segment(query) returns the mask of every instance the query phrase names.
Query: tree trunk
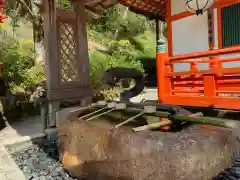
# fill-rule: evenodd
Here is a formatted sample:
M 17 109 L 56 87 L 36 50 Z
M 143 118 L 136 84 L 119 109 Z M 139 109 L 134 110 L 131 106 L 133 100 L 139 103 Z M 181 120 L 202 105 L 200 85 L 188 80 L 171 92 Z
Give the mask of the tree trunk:
M 75 177 L 98 180 L 155 180 L 178 179 L 187 180 L 192 179 L 196 180 L 211 179 L 230 164 L 234 158 L 240 155 L 240 147 L 238 143 L 237 136 L 228 129 L 218 128 L 213 130 L 207 129 L 202 129 L 196 125 L 191 126 L 179 132 L 172 133 L 168 132 L 148 131 L 136 133 L 132 132 L 130 126 L 123 126 L 117 129 L 111 129 L 116 122 L 112 123 L 114 119 L 122 119 L 125 114 L 115 114 L 113 113 L 108 116 L 102 116 L 98 119 L 87 122 L 77 118 L 86 113 L 81 111 L 75 111 L 64 121 L 60 125 L 58 133 L 59 137 L 59 150 L 60 158 L 65 169 L 69 171 Z

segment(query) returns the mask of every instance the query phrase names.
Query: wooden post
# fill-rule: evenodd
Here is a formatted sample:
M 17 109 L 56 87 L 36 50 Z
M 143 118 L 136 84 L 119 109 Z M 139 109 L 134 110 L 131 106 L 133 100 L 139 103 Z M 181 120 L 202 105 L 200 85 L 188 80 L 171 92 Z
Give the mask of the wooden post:
M 60 68 L 59 52 L 57 44 L 57 30 L 56 25 L 57 21 L 56 14 L 56 0 L 45 0 L 47 1 L 43 1 L 44 10 L 43 14 L 44 20 L 44 36 L 45 62 L 46 78 L 48 94 L 50 90 L 58 88 L 60 80 L 58 71 Z M 59 105 L 59 102 L 50 102 L 49 111 L 53 113 L 49 117 L 49 121 L 48 125 L 52 126 L 56 126 L 56 116 L 55 109 L 58 109 Z
M 47 125 L 48 123 L 48 128 L 51 128 L 56 127 L 56 120 L 57 116 L 56 114 L 58 110 L 59 112 L 60 106 L 60 102 L 54 101 L 52 102 L 50 102 L 48 108 L 48 113 L 49 111 L 48 116 L 48 121 Z
M 213 101 L 213 98 L 217 95 L 216 92 L 216 82 L 215 77 L 216 75 L 214 74 L 210 75 L 205 75 L 204 78 L 204 96 L 211 98 L 209 100 Z M 221 67 L 221 62 L 219 61 L 219 57 L 215 55 L 216 56 L 211 56 L 210 59 L 210 64 L 209 62 L 210 69 L 214 71 L 214 70 L 219 69 L 220 71 Z M 215 49 L 217 48 L 213 48 L 211 49 Z M 214 103 L 212 102 L 211 102 L 212 104 Z M 218 76 L 219 74 L 217 73 Z
M 166 95 L 166 91 L 168 91 L 168 94 L 171 93 L 171 89 L 167 89 L 166 80 L 166 76 L 165 78 L 166 72 L 166 64 L 165 64 L 168 59 L 168 56 L 166 52 L 157 52 L 156 61 L 157 59 L 157 74 L 158 90 L 158 95 L 159 103 L 162 103 L 164 98 Z
M 85 10 L 85 1 L 83 0 L 81 1 L 73 1 L 73 5 L 76 16 L 76 62 L 78 67 L 80 67 L 79 76 L 81 79 L 80 81 L 83 86 L 90 86 L 90 75 L 88 49 L 88 40 L 87 35 L 86 24 L 87 18 Z M 83 106 L 91 103 L 92 99 L 92 97 L 87 97 L 83 98 L 81 105 L 83 105 Z
M 47 102 L 42 102 L 40 106 L 41 114 L 41 131 L 44 133 L 47 128 L 47 122 L 48 118 L 47 113 L 48 115 L 48 109 Z

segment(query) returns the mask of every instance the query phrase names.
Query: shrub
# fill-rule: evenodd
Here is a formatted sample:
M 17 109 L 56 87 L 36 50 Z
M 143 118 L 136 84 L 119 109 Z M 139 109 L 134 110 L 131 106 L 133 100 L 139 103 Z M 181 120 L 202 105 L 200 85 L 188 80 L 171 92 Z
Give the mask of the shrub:
M 21 84 L 21 88 L 22 87 L 27 91 L 29 90 L 37 84 L 42 81 L 45 80 L 45 71 L 44 67 L 41 63 L 37 63 L 37 64 L 29 69 L 26 70 L 23 76 L 25 77 L 25 79 L 23 83 Z
M 1 32 L 3 33 L 0 33 L 0 59 L 3 64 L 4 68 L 3 69 L 3 74 L 8 80 L 10 87 L 12 88 L 15 86 L 21 86 L 24 82 L 26 78 L 26 73 L 30 68 L 34 66 L 35 62 L 35 53 L 34 49 L 33 42 L 29 41 L 25 41 L 21 42 L 16 40 L 14 37 L 10 36 L 5 33 Z
M 96 51 L 91 51 L 89 52 L 90 64 L 90 68 L 92 87 L 97 91 L 95 92 L 100 93 L 104 95 L 105 99 L 109 99 L 108 100 L 116 98 L 118 96 L 121 89 L 117 88 L 108 88 L 104 85 L 102 84 L 101 79 L 102 76 L 105 71 L 109 68 L 114 67 L 118 67 L 135 68 L 140 70 L 144 72 L 142 65 L 139 61 L 133 60 L 128 60 L 126 57 L 122 56 L 112 56 Z
M 44 71 L 43 67 L 39 64 L 35 64 L 36 54 L 34 49 L 34 45 L 32 40 L 25 40 L 21 41 L 12 36 L 7 34 L 3 29 L 0 29 L 0 60 L 3 64 L 3 75 L 8 81 L 8 83 L 13 94 L 15 94 L 16 101 L 14 104 L 8 105 L 7 109 L 4 113 L 7 119 L 14 120 L 13 114 L 17 119 L 25 114 L 28 114 L 37 111 L 38 109 L 34 107 L 32 103 L 29 102 L 29 94 L 25 92 L 33 85 L 40 81 L 40 80 L 44 78 Z

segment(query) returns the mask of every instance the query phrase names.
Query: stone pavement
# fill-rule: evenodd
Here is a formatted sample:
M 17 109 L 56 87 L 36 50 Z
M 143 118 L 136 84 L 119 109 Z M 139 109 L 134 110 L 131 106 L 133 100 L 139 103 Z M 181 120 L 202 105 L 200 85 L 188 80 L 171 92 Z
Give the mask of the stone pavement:
M 0 146 L 0 179 L 3 180 L 25 180 L 25 177 L 23 173 L 18 167 L 15 162 L 4 147 L 2 146 Z
M 158 99 L 158 95 L 157 88 L 147 88 L 143 90 L 142 93 L 130 99 L 131 102 L 137 103 L 141 102 L 145 100 L 150 100 L 157 101 Z M 117 98 L 116 101 L 120 99 L 118 98 Z
M 7 126 L 6 128 L 1 131 L 0 132 L 0 180 L 26 180 L 24 175 L 23 173 L 16 164 L 15 162 L 4 146 L 15 143 L 24 141 L 29 140 L 33 138 L 44 136 L 44 135 L 41 131 L 40 116 L 35 116 L 37 117 L 31 117 L 24 120 L 20 120 L 20 121 Z
M 152 100 L 157 101 L 158 99 L 158 95 L 157 88 L 146 88 L 142 93 L 137 96 L 136 96 L 132 98 L 131 99 L 132 102 L 137 102 L 135 103 L 140 102 L 143 100 Z
M 0 132 L 0 145 L 12 144 L 19 141 L 29 140 L 30 137 L 39 135 L 40 133 L 41 135 L 41 123 L 40 116 L 32 116 L 34 117 L 29 117 L 12 123 L 12 124 L 7 126 L 6 128 L 1 131 Z

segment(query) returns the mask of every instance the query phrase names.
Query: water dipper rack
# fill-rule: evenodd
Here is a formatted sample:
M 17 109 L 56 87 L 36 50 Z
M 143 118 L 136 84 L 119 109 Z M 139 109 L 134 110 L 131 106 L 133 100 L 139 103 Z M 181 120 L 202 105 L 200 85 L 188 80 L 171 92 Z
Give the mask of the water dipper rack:
M 186 115 L 179 114 L 178 111 L 173 108 L 167 108 L 160 105 L 137 103 L 110 102 L 102 101 L 98 102 L 93 104 L 86 108 L 85 109 L 95 108 L 95 110 L 80 117 L 78 117 L 88 122 L 92 121 L 116 110 L 132 112 L 136 114 L 120 123 L 114 126 L 114 128 L 119 128 L 124 125 L 135 120 L 143 115 L 159 117 L 160 118 L 168 118 L 167 121 L 151 123 L 143 126 L 133 128 L 133 132 L 137 132 L 145 130 L 157 129 L 166 126 L 170 126 L 177 123 L 178 124 L 189 122 L 190 123 L 194 123 L 207 125 L 223 127 L 228 128 L 238 128 L 240 125 L 239 121 L 222 119 L 221 118 L 205 117 L 202 113 L 198 113 Z

